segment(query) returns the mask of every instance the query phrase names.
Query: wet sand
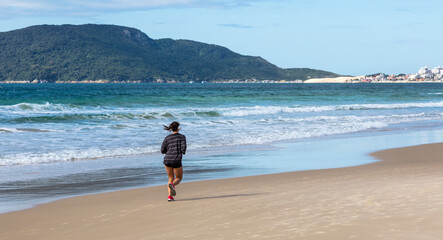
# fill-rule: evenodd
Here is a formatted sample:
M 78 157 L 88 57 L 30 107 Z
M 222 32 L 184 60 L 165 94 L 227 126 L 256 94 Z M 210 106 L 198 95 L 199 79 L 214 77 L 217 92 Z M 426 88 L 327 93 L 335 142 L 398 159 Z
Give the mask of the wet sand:
M 166 186 L 127 190 L 71 198 L 37 206 L 31 209 L 0 215 L 0 240 L 42 239 L 47 240 L 59 240 L 80 239 L 84 240 L 113 239 L 129 240 L 134 239 L 243 239 L 251 238 L 262 239 L 434 239 L 443 239 L 443 143 L 438 143 L 382 151 L 371 154 L 382 161 L 361 166 L 344 168 L 295 172 L 247 177 L 184 183 L 177 186 L 177 202 L 166 202 L 167 192 Z

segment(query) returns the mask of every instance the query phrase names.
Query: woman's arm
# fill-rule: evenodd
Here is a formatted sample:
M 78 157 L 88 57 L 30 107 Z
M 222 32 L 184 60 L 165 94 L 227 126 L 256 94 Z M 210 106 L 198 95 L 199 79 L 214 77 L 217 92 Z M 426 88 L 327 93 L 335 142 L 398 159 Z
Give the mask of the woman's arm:
M 183 140 L 181 142 L 181 150 L 182 154 L 186 154 L 187 143 L 186 142 L 186 138 L 183 134 Z
M 165 138 L 161 146 L 161 152 L 162 154 L 166 154 L 167 150 L 167 143 L 166 138 Z

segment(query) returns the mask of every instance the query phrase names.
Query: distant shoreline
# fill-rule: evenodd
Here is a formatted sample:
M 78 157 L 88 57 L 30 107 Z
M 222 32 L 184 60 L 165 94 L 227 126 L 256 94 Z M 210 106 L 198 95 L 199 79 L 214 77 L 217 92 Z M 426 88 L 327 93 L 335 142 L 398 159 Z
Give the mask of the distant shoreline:
M 392 83 L 390 84 L 401 83 L 443 83 L 443 81 L 386 81 L 368 82 L 354 81 L 350 80 L 346 81 L 341 80 L 319 79 L 310 79 L 305 81 L 299 80 L 290 80 L 292 81 L 284 80 L 273 80 L 241 81 L 234 81 L 236 82 L 228 81 L 219 81 L 187 82 L 165 82 L 161 83 L 155 82 L 131 81 L 74 81 L 42 82 L 20 81 L 4 81 L 0 82 L 0 84 L 94 84 L 125 83 L 136 84 L 134 83 L 147 84 L 184 84 L 182 83 L 191 84 L 211 83 L 238 84 L 259 84 L 264 83 L 281 84 L 285 84 L 289 83 L 294 84 L 306 84 L 329 83 Z
M 9 80 L 1 82 L 0 83 L 11 84 L 25 84 L 52 83 L 61 84 L 65 83 L 74 84 L 78 83 L 83 84 L 95 84 L 118 83 L 188 83 L 192 84 L 195 83 L 278 83 L 276 84 L 283 83 L 443 83 L 443 79 L 419 79 L 409 80 L 405 79 L 397 80 L 393 80 L 384 78 L 380 79 L 371 79 L 364 75 L 359 76 L 346 76 L 323 78 L 314 78 L 303 80 L 260 80 L 253 78 L 241 80 L 239 79 L 217 80 L 209 81 L 189 81 L 167 80 L 161 79 L 159 78 L 155 81 L 144 81 L 140 80 L 128 81 L 116 81 L 103 79 L 95 80 L 83 80 L 79 81 L 75 80 L 71 81 L 61 81 L 49 82 L 45 80 L 35 80 L 31 81 L 27 80 L 23 80 L 15 81 Z

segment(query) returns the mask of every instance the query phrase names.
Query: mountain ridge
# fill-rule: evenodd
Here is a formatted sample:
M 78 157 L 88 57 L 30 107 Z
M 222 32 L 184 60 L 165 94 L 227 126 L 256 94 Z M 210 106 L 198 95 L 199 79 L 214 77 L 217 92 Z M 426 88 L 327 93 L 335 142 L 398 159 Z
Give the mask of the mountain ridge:
M 179 82 L 192 81 L 215 81 L 256 79 L 261 80 L 292 80 L 299 79 L 304 80 L 310 77 L 335 77 L 340 75 L 330 72 L 306 68 L 296 68 L 286 69 L 280 68 L 260 57 L 241 55 L 230 50 L 226 47 L 189 40 L 175 40 L 168 38 L 154 40 L 138 29 L 123 26 L 90 24 L 80 25 L 66 25 L 37 25 L 24 28 L 0 33 L 0 82 L 26 80 L 31 81 L 35 79 L 50 82 L 97 80 L 105 80 L 117 82 L 129 81 L 152 82 L 159 79 L 172 80 Z

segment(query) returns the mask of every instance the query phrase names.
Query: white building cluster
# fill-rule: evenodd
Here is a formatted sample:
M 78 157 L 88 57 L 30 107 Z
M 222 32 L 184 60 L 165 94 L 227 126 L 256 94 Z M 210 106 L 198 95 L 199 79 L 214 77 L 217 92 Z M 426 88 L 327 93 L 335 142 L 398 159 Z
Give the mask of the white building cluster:
M 431 70 L 429 67 L 426 66 L 419 69 L 417 74 L 413 74 L 409 75 L 408 80 L 426 79 L 429 80 L 443 80 L 443 67 L 439 66 Z

